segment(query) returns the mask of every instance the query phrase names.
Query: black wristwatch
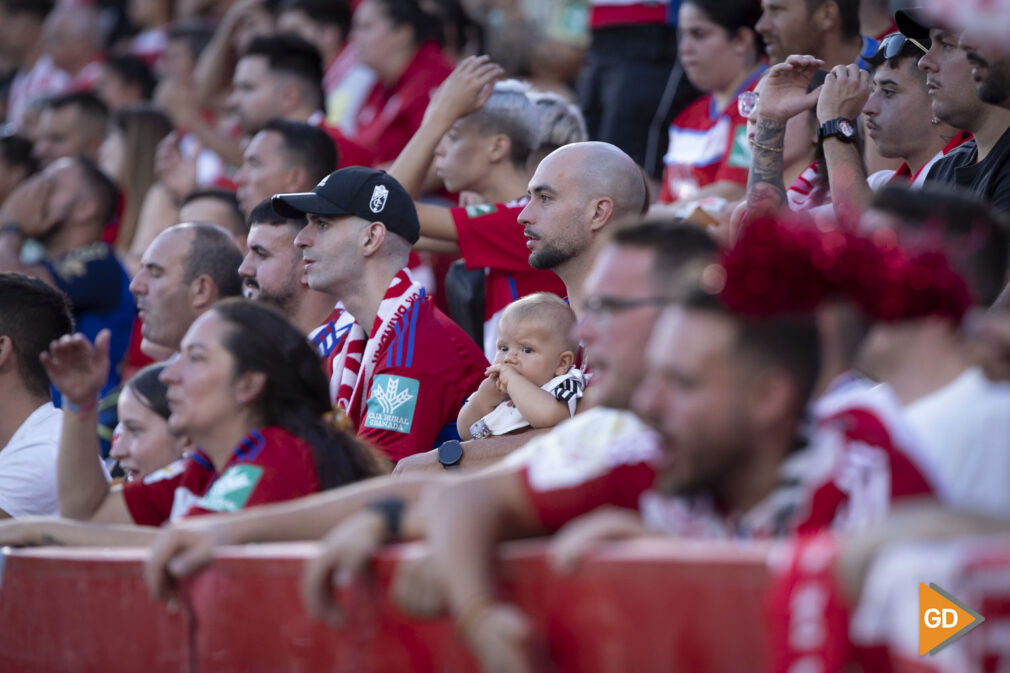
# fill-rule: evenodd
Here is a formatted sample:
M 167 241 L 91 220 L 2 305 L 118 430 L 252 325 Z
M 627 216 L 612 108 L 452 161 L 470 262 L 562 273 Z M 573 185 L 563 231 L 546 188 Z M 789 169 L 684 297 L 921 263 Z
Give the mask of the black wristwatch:
M 367 508 L 380 514 L 383 518 L 385 526 L 385 537 L 387 541 L 397 541 L 400 537 L 403 514 L 406 504 L 402 498 L 396 497 L 390 497 L 372 501 L 366 505 Z
M 438 447 L 438 459 L 444 469 L 449 470 L 458 468 L 463 456 L 463 448 L 461 442 L 457 440 L 450 440 L 445 442 Z
M 841 142 L 848 143 L 854 142 L 856 135 L 855 121 L 842 117 L 838 117 L 822 124 L 818 130 L 818 141 L 823 142 L 826 138 L 833 137 L 838 138 Z

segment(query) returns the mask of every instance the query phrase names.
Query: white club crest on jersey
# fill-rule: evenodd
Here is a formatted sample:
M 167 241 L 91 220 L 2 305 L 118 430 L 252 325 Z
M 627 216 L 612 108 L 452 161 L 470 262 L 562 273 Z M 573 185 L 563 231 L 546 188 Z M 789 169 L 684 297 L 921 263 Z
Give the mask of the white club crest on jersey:
M 388 189 L 383 185 L 375 185 L 370 201 L 370 210 L 374 213 L 379 213 L 384 209 L 388 195 Z

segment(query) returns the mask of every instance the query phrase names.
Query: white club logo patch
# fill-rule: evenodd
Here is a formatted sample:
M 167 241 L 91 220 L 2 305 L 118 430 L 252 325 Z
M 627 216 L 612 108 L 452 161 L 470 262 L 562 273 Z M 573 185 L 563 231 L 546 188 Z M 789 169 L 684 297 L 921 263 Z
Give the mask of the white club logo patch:
M 379 213 L 384 209 L 388 195 L 388 189 L 382 185 L 375 185 L 370 201 L 370 210 L 374 213 Z

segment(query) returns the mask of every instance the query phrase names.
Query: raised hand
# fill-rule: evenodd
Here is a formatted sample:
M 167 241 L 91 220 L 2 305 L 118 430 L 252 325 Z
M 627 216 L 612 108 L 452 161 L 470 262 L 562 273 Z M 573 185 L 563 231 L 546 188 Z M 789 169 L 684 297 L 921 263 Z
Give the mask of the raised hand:
M 819 122 L 823 123 L 841 117 L 852 120 L 861 114 L 870 94 L 870 74 L 854 64 L 836 66 L 831 70 L 820 90 L 816 111 Z
M 93 346 L 83 334 L 66 335 L 51 343 L 49 352 L 42 352 L 40 359 L 50 379 L 66 400 L 77 406 L 83 406 L 94 402 L 108 379 L 110 366 L 109 351 L 111 332 L 104 328 L 98 335 Z
M 160 141 L 157 148 L 155 160 L 155 170 L 160 182 L 174 199 L 179 202 L 197 186 L 197 158 L 199 150 L 195 151 L 190 158 L 183 157 L 179 145 L 179 135 L 174 131 Z
M 465 116 L 479 109 L 486 103 L 492 92 L 494 83 L 504 75 L 504 71 L 498 64 L 491 62 L 489 56 L 470 56 L 460 62 L 451 74 L 440 86 L 432 98 L 426 110 L 426 117 L 437 115 L 448 125 Z
M 786 61 L 771 68 L 765 77 L 756 110 L 758 118 L 763 117 L 784 123 L 789 119 L 802 112 L 813 108 L 817 102 L 820 88 L 808 93 L 806 90 L 813 76 L 823 63 L 820 59 L 805 55 L 794 55 L 788 57 Z
M 40 173 L 24 181 L 14 189 L 0 207 L 0 223 L 17 223 L 26 237 L 37 238 L 49 231 L 57 222 L 47 210 L 53 185 L 44 174 Z

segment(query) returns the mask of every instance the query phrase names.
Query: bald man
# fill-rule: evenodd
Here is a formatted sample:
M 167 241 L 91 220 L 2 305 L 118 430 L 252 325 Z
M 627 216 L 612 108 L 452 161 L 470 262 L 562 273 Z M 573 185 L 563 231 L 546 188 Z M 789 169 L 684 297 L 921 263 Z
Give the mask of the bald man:
M 175 225 L 160 233 L 144 252 L 140 269 L 130 284 L 130 291 L 134 294 L 142 326 L 142 351 L 157 359 L 163 359 L 178 350 L 182 339 L 192 322 L 220 299 L 241 294 L 241 280 L 238 270 L 243 258 L 240 248 L 230 233 L 218 225 L 201 222 L 189 222 Z
M 609 143 L 592 141 L 570 144 L 557 149 L 542 160 L 528 184 L 529 201 L 518 216 L 518 223 L 524 227 L 531 268 L 552 270 L 565 284 L 569 303 L 580 322 L 583 318 L 584 284 L 600 251 L 606 246 L 609 232 L 617 222 L 639 218 L 648 209 L 648 196 L 643 171 L 624 151 Z M 461 457 L 437 450 L 410 456 L 397 463 L 396 472 L 438 471 L 463 463 L 467 469 L 489 466 L 546 430 L 538 429 L 522 433 L 465 442 Z
M 91 90 L 101 69 L 103 41 L 104 32 L 102 27 L 100 10 L 93 5 L 87 4 L 61 5 L 49 14 L 43 26 L 43 48 L 57 66 L 72 76 L 72 81 L 69 90 Z
M 612 223 L 640 216 L 648 208 L 648 195 L 642 171 L 626 153 L 612 144 L 592 141 L 566 145 L 556 150 L 543 159 L 528 185 L 530 201 L 517 217 L 523 227 L 530 253 L 529 263 L 533 268 L 553 270 L 566 285 L 570 304 L 581 319 L 582 286 L 599 250 L 606 244 L 603 234 Z

